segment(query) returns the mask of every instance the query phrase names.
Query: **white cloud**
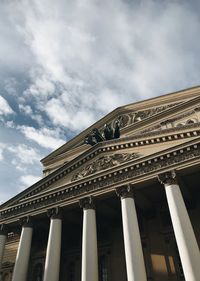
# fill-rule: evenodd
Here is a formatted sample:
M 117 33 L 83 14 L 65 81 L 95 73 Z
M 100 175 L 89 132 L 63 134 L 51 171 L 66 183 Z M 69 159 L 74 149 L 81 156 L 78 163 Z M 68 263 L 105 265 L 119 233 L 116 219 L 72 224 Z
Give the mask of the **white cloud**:
M 94 115 L 93 117 L 93 112 L 87 109 L 87 106 L 84 111 L 84 109 L 75 104 L 69 100 L 67 94 L 63 93 L 65 94 L 61 95 L 59 99 L 54 98 L 47 102 L 45 109 L 51 121 L 54 125 L 58 125 L 67 127 L 71 129 L 72 130 L 78 130 L 83 129 L 89 125 L 94 121 L 95 117 Z
M 20 187 L 20 191 L 21 191 L 26 188 L 30 186 L 35 183 L 41 179 L 41 177 L 29 174 L 30 175 L 24 175 L 20 177 L 20 182 L 24 185 Z
M 7 152 L 11 153 L 11 159 L 10 157 L 8 158 L 11 163 L 15 168 L 17 170 L 21 172 L 26 172 L 29 168 L 30 170 L 31 165 L 35 165 L 34 164 L 38 165 L 40 160 L 43 157 L 38 150 L 32 147 L 30 147 L 24 144 L 12 145 L 9 144 L 5 145 L 4 143 L 4 150 L 9 151 Z M 0 146 L 0 151 L 1 149 L 1 144 Z
M 59 147 L 65 143 L 65 141 L 59 138 L 59 130 L 51 130 L 47 128 L 35 129 L 34 127 L 26 126 L 18 126 L 17 128 L 24 134 L 26 138 L 35 142 L 41 146 L 47 148 L 55 149 Z
M 4 115 L 13 114 L 14 112 L 10 106 L 9 105 L 7 101 L 1 96 L 0 97 L 0 115 Z
M 2 130 L 13 132 L 17 129 L 22 132 L 21 138 L 25 138 L 34 142 L 45 148 L 55 149 L 65 142 L 63 132 L 66 132 L 66 138 L 85 128 L 116 107 L 132 102 L 193 86 L 199 84 L 199 77 L 200 67 L 199 60 L 200 42 L 199 35 L 200 23 L 199 19 L 200 1 L 172 0 L 167 1 L 143 0 L 132 1 L 126 0 L 103 0 L 99 1 L 89 0 L 31 0 L 20 0 L 18 1 L 0 1 L 0 62 L 0 92 L 7 100 L 0 98 L 0 118 L 5 126 Z M 4 115 L 11 114 L 19 103 L 19 110 L 14 121 L 4 121 Z M 20 172 L 25 171 L 26 163 L 22 166 L 20 158 L 15 157 L 12 162 Z M 34 120 L 39 125 L 38 129 L 34 128 Z M 2 160 L 3 153 L 1 148 L 0 155 Z M 36 172 L 27 170 L 29 174 Z M 9 96 L 8 100 L 5 94 Z
M 57 0 L 32 1 L 31 5 L 22 0 L 17 5 L 17 10 L 22 19 L 22 23 L 18 23 L 20 32 L 35 59 L 30 70 L 30 78 L 32 82 L 24 92 L 24 98 L 27 103 L 30 97 L 34 98 L 35 106 L 39 111 L 45 112 L 53 125 L 64 126 L 76 131 L 84 128 L 115 107 L 169 91 L 176 90 L 199 83 L 198 73 L 200 68 L 195 57 L 199 54 L 200 42 L 196 35 L 200 27 L 198 16 L 185 1 L 170 1 L 166 2 L 154 0 L 133 2 L 120 0 L 102 1 L 71 1 Z
M 23 18 L 22 17 L 17 9 L 16 1 L 0 1 L 0 36 L 1 40 L 0 49 L 0 62 L 1 60 L 0 69 L 0 74 L 9 79 L 6 74 L 10 73 L 14 73 L 16 70 L 18 74 L 21 72 L 27 71 L 27 69 L 33 62 L 29 48 L 25 45 L 25 41 L 22 34 L 18 33 L 18 29 L 23 22 Z M 14 91 L 9 86 L 9 91 L 10 89 L 13 95 Z
M 19 110 L 27 115 L 31 115 L 33 113 L 31 107 L 28 105 L 19 104 Z
M 4 123 L 7 128 L 15 128 L 15 125 L 12 119 L 11 121 L 7 121 Z
M 10 77 L 5 80 L 5 84 L 4 88 L 7 93 L 12 96 L 16 96 L 18 95 L 17 90 L 18 82 L 15 78 L 11 77 Z
M 4 143 L 0 143 L 0 160 L 1 162 L 4 158 L 3 153 L 6 146 Z
M 18 160 L 15 160 L 15 164 L 18 163 L 19 165 L 19 161 L 23 164 L 34 164 L 35 162 L 38 163 L 42 157 L 37 149 L 35 149 L 32 147 L 28 147 L 28 146 L 24 144 L 19 144 L 21 145 L 13 146 L 8 146 L 8 148 L 7 148 L 14 156 Z

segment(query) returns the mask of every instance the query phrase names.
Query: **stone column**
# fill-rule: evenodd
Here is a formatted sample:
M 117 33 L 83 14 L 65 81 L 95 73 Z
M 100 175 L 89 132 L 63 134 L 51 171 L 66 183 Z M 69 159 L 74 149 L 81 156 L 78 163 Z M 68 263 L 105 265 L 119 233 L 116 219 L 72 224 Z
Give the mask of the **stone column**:
M 27 277 L 29 262 L 31 248 L 32 236 L 33 228 L 29 217 L 26 218 L 21 220 L 22 228 L 17 254 L 14 269 L 12 279 L 12 281 L 26 281 L 27 279 Z
M 81 280 L 84 281 L 98 281 L 98 260 L 97 241 L 96 220 L 96 216 L 94 204 L 93 199 L 92 197 L 87 197 L 80 200 L 80 207 L 83 208 L 83 224 L 82 245 L 82 275 Z
M 7 233 L 6 228 L 4 224 L 0 225 L 0 270 L 1 270 L 3 258 L 5 246 L 7 237 Z
M 134 199 L 133 196 L 133 188 L 131 185 L 127 185 L 116 189 L 117 194 L 121 197 L 122 220 L 123 226 L 124 239 L 125 253 L 126 260 L 127 276 L 128 281 L 147 281 L 145 267 L 140 235 L 137 217 Z
M 6 242 L 7 238 L 7 232 L 6 228 L 4 224 L 0 225 L 0 269 L 1 271 L 3 259 L 5 247 Z M 2 276 L 0 271 L 0 281 L 2 280 Z
M 171 171 L 159 175 L 158 178 L 161 183 L 165 186 L 166 195 L 170 213 L 175 235 L 178 248 L 186 281 L 195 281 L 200 280 L 200 254 L 199 249 L 190 220 L 180 189 L 176 179 L 176 175 L 175 171 Z
M 44 276 L 43 281 L 59 281 L 60 265 L 61 245 L 62 224 L 60 209 L 59 208 L 55 208 L 47 211 L 47 213 L 50 218 L 50 225 L 48 241 L 46 253 Z

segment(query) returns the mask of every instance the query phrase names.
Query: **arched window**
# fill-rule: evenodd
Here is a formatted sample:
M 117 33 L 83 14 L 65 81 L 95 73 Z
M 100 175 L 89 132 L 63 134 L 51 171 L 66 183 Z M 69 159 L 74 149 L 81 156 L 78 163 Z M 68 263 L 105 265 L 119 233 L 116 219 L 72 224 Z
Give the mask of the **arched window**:
M 43 267 L 41 263 L 38 263 L 34 266 L 33 275 L 32 281 L 42 281 L 43 273 Z

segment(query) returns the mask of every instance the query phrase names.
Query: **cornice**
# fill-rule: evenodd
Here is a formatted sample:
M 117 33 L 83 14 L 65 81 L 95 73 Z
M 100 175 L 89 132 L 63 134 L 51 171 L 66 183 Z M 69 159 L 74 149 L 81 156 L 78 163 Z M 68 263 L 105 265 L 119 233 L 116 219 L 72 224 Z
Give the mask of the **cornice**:
M 193 98 L 195 96 L 199 95 L 200 93 L 200 85 L 197 86 L 184 89 L 174 92 L 167 93 L 160 96 L 152 97 L 152 98 L 137 102 L 125 105 L 124 107 L 128 109 L 132 108 L 133 106 L 139 108 L 144 107 L 146 108 L 149 104 L 152 106 L 158 105 L 159 102 L 159 104 L 168 103 L 180 101 Z
M 112 171 L 109 171 L 95 178 L 87 179 L 83 182 L 78 182 L 74 184 L 62 186 L 59 190 L 53 190 L 37 199 L 27 200 L 27 201 L 5 209 L 0 211 L 1 221 L 3 222 L 9 220 L 15 221 L 19 216 L 37 213 L 43 213 L 50 206 L 63 205 L 68 205 L 78 201 L 80 199 L 87 195 L 95 194 L 97 192 L 108 192 L 114 190 L 117 186 L 135 182 L 142 182 L 150 178 L 155 178 L 159 174 L 167 170 L 175 169 L 179 170 L 195 163 L 199 163 L 200 153 L 200 139 L 189 142 L 181 146 L 180 145 L 172 149 L 168 149 L 161 154 L 153 155 L 135 163 L 131 162 L 125 165 L 119 167 Z
M 169 107 L 169 109 L 164 110 L 157 114 L 153 115 L 138 122 L 132 124 L 122 129 L 122 133 L 128 135 L 130 131 L 131 132 L 136 132 L 136 135 L 139 131 L 144 130 L 145 130 L 147 125 L 149 126 L 149 122 L 151 125 L 152 126 L 159 122 L 165 121 L 168 116 L 170 115 L 170 118 L 176 117 L 178 113 L 179 115 L 183 113 L 187 110 L 195 109 L 195 107 L 199 106 L 200 100 L 200 96 L 199 96 L 185 102 L 183 102 L 173 107 Z
M 81 144 L 81 143 L 86 135 L 94 128 L 97 127 L 103 127 L 104 124 L 109 122 L 120 114 L 128 113 L 131 111 L 129 110 L 128 110 L 123 107 L 118 107 L 108 114 L 100 119 L 89 127 L 80 133 L 75 137 L 70 140 L 62 146 L 55 150 L 47 156 L 45 158 L 41 159 L 41 162 L 45 164 L 45 162 L 50 160 L 52 158 L 56 157 L 58 154 L 58 152 L 60 152 L 59 154 L 63 152 L 72 148 L 74 148 Z
M 86 134 L 87 135 L 94 127 L 101 127 L 106 123 L 110 122 L 115 118 L 121 114 L 132 112 L 134 111 L 135 112 L 141 110 L 145 110 L 149 108 L 162 106 L 166 104 L 171 104 L 179 102 L 183 102 L 185 100 L 192 99 L 190 98 L 197 95 L 200 91 L 200 87 L 199 86 L 191 88 L 187 89 L 186 89 L 176 92 L 149 99 L 142 101 L 137 102 L 127 105 L 122 106 L 117 108 L 96 122 L 88 128 L 59 148 L 51 153 L 40 161 L 44 163 L 50 159 L 55 156 L 60 152 L 59 154 L 63 152 L 67 149 L 68 150 L 74 146 L 80 145 L 82 140 Z
M 129 148 L 140 147 L 146 146 L 150 144 L 157 144 L 171 141 L 197 137 L 200 136 L 200 123 L 187 125 L 182 128 L 175 128 L 167 129 L 157 132 L 152 132 L 144 133 L 140 135 L 131 136 L 117 140 L 113 140 L 101 143 L 98 144 L 90 148 L 90 149 L 68 163 L 65 164 L 60 168 L 53 172 L 13 198 L 1 205 L 1 209 L 4 207 L 11 206 L 12 203 L 17 202 L 22 199 L 22 196 L 26 201 L 28 197 L 34 196 L 34 194 L 41 193 L 47 189 L 50 185 L 73 171 L 89 161 L 95 157 L 103 153 L 108 152 L 122 151 Z
M 49 165 L 47 166 L 54 164 L 56 160 L 57 161 L 61 160 L 67 157 L 70 157 L 75 154 L 84 152 L 90 148 L 91 146 L 87 144 L 83 144 L 77 147 L 73 148 L 72 149 L 57 155 L 53 158 L 52 158 L 49 160 L 43 163 L 44 166 Z

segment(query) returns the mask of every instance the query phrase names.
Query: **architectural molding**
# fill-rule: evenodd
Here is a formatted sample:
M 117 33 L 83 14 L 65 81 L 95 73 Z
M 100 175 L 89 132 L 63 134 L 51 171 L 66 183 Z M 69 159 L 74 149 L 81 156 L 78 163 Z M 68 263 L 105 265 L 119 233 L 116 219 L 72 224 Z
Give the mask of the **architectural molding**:
M 120 199 L 128 198 L 132 198 L 134 197 L 133 186 L 130 184 L 126 184 L 128 185 L 121 186 L 116 188 L 116 194 L 120 197 L 122 198 Z
M 51 184 L 59 180 L 65 176 L 69 174 L 82 165 L 86 163 L 97 156 L 102 154 L 106 152 L 114 152 L 116 151 L 121 153 L 124 149 L 139 147 L 145 146 L 151 144 L 158 144 L 170 141 L 196 137 L 200 136 L 200 123 L 190 124 L 181 128 L 172 128 L 159 131 L 148 132 L 148 133 L 131 136 L 120 139 L 118 141 L 114 140 L 109 142 L 101 143 L 95 146 L 90 148 L 90 150 L 84 153 L 79 157 L 75 159 L 69 163 L 67 163 L 32 186 L 25 191 L 10 200 L 4 204 L 2 204 L 2 208 L 11 206 L 27 200 L 32 197 L 48 189 Z
M 122 129 L 131 125 L 137 122 L 139 122 L 150 117 L 155 115 L 161 112 L 163 112 L 171 108 L 180 104 L 182 102 L 177 102 L 179 103 L 171 103 L 166 105 L 160 106 L 156 106 L 149 108 L 146 110 L 141 110 L 128 112 L 123 114 L 119 115 L 112 120 L 111 120 L 109 124 L 112 128 L 117 120 L 118 121 L 120 122 L 120 128 Z M 103 127 L 102 127 L 98 129 L 101 131 L 103 131 Z
M 141 122 L 138 122 L 131 125 L 125 128 L 124 129 L 123 133 L 130 135 L 133 132 L 137 133 L 136 134 L 142 131 L 143 133 L 146 129 L 147 131 L 151 125 L 151 127 L 158 125 L 158 120 L 159 122 L 159 123 L 165 121 L 169 118 L 173 118 L 177 116 L 177 112 L 180 116 L 180 114 L 186 114 L 184 113 L 188 110 L 194 109 L 200 102 L 200 96 L 196 97 L 187 101 L 181 103 L 176 106 L 164 111 L 145 119 L 141 120 Z
M 95 209 L 94 198 L 93 196 L 89 196 L 87 197 L 82 198 L 79 200 L 79 204 L 81 208 L 86 209 Z
M 62 215 L 61 208 L 57 206 L 53 208 L 47 210 L 47 216 L 52 219 L 61 219 Z
M 137 153 L 121 153 L 119 154 L 115 154 L 102 156 L 97 159 L 93 162 L 87 165 L 81 170 L 74 174 L 71 180 L 72 181 L 74 181 L 80 179 L 84 177 L 95 173 L 101 171 L 115 166 L 132 160 L 138 158 L 142 156 L 141 154 Z
M 158 177 L 159 182 L 163 184 L 164 185 L 170 185 L 177 184 L 177 178 L 175 170 L 170 170 L 172 171 L 168 171 L 164 173 L 159 174 Z
M 181 121 L 183 119 L 187 117 L 193 116 L 192 115 L 199 111 L 200 106 L 196 105 L 195 106 L 195 107 L 186 112 L 184 112 L 174 117 L 169 117 L 168 119 L 157 124 L 152 127 L 149 127 L 149 128 L 142 131 L 141 133 L 145 133 L 152 132 L 154 130 L 163 130 L 163 124 L 167 124 L 165 123 L 171 124 L 174 129 L 179 127 L 173 125 L 173 123 L 179 120 Z M 198 117 L 195 123 L 200 124 L 199 119 L 198 121 Z M 184 124 L 184 129 L 185 127 L 186 124 Z M 191 119 L 189 117 L 188 121 Z
M 113 190 L 113 185 L 120 185 L 120 183 L 124 184 L 124 182 L 138 180 L 143 181 L 145 176 L 151 177 L 155 177 L 164 170 L 171 168 L 176 169 L 193 161 L 199 159 L 200 155 L 200 142 L 197 141 L 172 150 L 167 152 L 163 152 L 160 156 L 152 156 L 151 158 L 143 159 L 143 161 L 134 164 L 129 162 L 126 167 L 118 169 L 112 172 L 109 172 L 103 175 L 93 179 L 87 179 L 85 182 L 70 186 L 63 186 L 57 191 L 52 190 L 50 194 L 41 194 L 39 198 L 30 200 L 12 207 L 5 209 L 0 212 L 1 219 L 12 218 L 17 215 L 29 212 L 34 212 L 36 208 L 41 210 L 41 212 L 44 212 L 44 208 L 47 208 L 48 205 L 57 204 L 64 201 L 68 204 L 70 204 L 70 200 L 79 200 L 79 197 L 90 192 L 106 189 L 107 192 L 109 187 Z
M 33 225 L 32 218 L 28 215 L 19 219 L 19 224 L 23 227 L 33 227 Z
M 7 236 L 8 230 L 8 228 L 6 224 L 1 224 L 0 227 L 0 235 L 4 235 Z

